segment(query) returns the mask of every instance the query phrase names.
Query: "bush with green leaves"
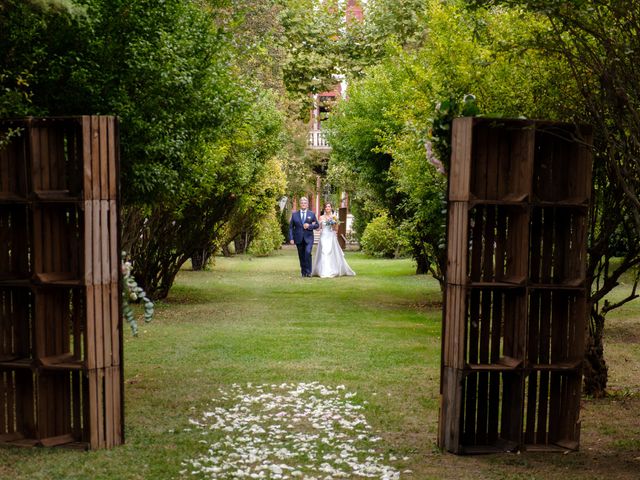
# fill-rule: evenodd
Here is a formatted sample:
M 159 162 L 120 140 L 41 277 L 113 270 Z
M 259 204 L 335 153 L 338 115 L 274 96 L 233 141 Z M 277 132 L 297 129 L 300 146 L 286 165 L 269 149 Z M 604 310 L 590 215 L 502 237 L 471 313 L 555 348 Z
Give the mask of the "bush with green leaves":
M 256 228 L 257 232 L 250 244 L 248 248 L 248 253 L 254 256 L 262 257 L 270 255 L 274 250 L 278 249 L 282 246 L 283 240 L 279 219 L 274 209 L 272 213 L 262 218 Z
M 361 246 L 364 252 L 368 255 L 379 258 L 393 258 L 401 255 L 406 246 L 403 237 L 399 234 L 397 229 L 393 222 L 387 214 L 382 214 L 371 221 L 367 226 L 361 238 Z

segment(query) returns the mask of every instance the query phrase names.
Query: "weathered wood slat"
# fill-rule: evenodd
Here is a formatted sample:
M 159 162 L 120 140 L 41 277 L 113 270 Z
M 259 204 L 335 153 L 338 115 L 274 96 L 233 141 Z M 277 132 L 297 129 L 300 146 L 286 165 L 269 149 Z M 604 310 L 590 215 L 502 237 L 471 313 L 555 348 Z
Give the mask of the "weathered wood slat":
M 17 194 L 16 184 L 18 179 L 15 173 L 17 169 L 17 165 L 16 164 L 18 160 L 13 154 L 12 156 L 10 150 L 14 146 L 15 142 L 11 142 L 0 150 L 0 193 L 4 194 L 8 196 L 11 194 Z
M 23 277 L 27 276 L 30 269 L 31 256 L 30 251 L 32 244 L 28 234 L 28 226 L 31 219 L 30 212 L 25 206 L 21 206 L 16 211 L 12 219 L 12 224 L 14 228 L 14 242 L 12 248 L 12 262 L 14 270 L 18 276 Z
M 449 243 L 448 248 L 447 282 L 452 284 L 463 285 L 467 283 L 466 257 L 468 237 L 467 224 L 468 226 L 467 212 L 468 208 L 466 203 L 462 202 L 453 202 L 449 211 L 449 222 L 455 232 L 454 236 Z
M 100 369 L 105 366 L 104 357 L 104 323 L 103 298 L 101 286 L 102 282 L 102 242 L 100 236 L 101 231 L 100 218 L 101 217 L 100 210 L 101 205 L 99 200 L 94 200 L 92 204 L 94 214 L 92 219 L 93 237 L 96 241 L 92 244 L 93 259 L 92 257 L 93 269 L 93 276 L 92 283 L 94 286 L 93 291 L 94 313 L 93 321 L 95 326 L 94 339 L 96 352 L 95 356 L 96 360 L 96 368 Z
M 497 208 L 496 225 L 495 248 L 495 268 L 494 281 L 501 282 L 509 279 L 509 264 L 511 263 L 513 252 L 509 256 L 507 250 L 508 246 L 507 241 L 507 232 L 511 233 L 511 227 L 506 209 L 502 208 Z
M 93 199 L 93 188 L 94 176 L 92 154 L 92 144 L 91 117 L 87 116 L 83 116 L 81 119 L 81 125 L 82 133 L 81 137 L 82 159 L 82 164 L 83 180 L 82 184 L 83 194 L 83 200 L 85 200 L 85 205 Z M 91 218 L 90 215 L 86 215 L 87 219 Z
M 14 370 L 15 386 L 15 404 L 17 431 L 23 433 L 26 438 L 35 438 L 36 432 L 34 394 L 34 376 L 30 370 Z
M 108 117 L 108 162 L 107 162 L 109 185 L 107 199 L 115 202 L 118 198 L 118 192 L 119 188 L 118 183 L 118 177 L 119 153 L 117 148 L 118 136 L 117 125 L 115 117 Z
M 444 420 L 444 427 L 441 436 L 443 445 L 446 449 L 455 453 L 461 453 L 462 448 L 461 425 L 460 419 L 462 408 L 462 396 L 463 375 L 461 370 L 445 366 L 444 372 L 443 397 L 448 400 L 442 404 L 442 412 Z
M 487 186 L 488 181 L 487 174 L 488 176 L 487 166 L 489 153 L 487 149 L 488 142 L 486 126 L 477 126 L 475 130 L 471 141 L 472 145 L 473 157 L 471 160 L 471 182 L 472 187 L 471 194 L 474 197 L 482 200 L 490 198 Z
M 550 349 L 550 305 L 551 301 L 550 292 L 542 292 L 540 296 L 540 304 L 541 302 L 540 315 L 539 348 L 539 359 L 540 363 L 549 363 Z M 536 443 L 547 443 L 548 414 L 549 372 L 541 371 L 539 376 L 538 419 L 536 431 L 537 431 Z
M 91 198 L 95 201 L 100 201 L 100 195 L 101 176 L 100 167 L 100 121 L 98 117 L 92 116 L 90 118 L 91 142 L 91 171 L 92 169 Z
M 473 118 L 455 118 L 452 136 L 452 159 L 450 173 L 450 180 L 451 184 L 450 193 L 450 201 L 469 201 L 469 185 L 471 161 L 471 133 L 473 122 Z
M 13 215 L 11 209 L 1 206 L 0 207 L 0 245 L 7 246 L 0 251 L 0 275 L 7 278 L 11 278 L 13 274 L 17 274 L 16 270 L 13 266 L 12 256 L 10 253 L 13 243 L 12 238 L 16 229 L 10 229 L 9 227 L 12 223 L 12 219 Z
M 511 319 L 503 318 L 503 292 L 494 292 L 493 299 L 491 324 L 490 333 L 490 354 L 488 363 L 493 364 L 499 364 L 502 354 L 501 350 L 502 326 L 503 321 L 507 322 Z M 488 417 L 488 442 L 493 443 L 498 440 L 500 401 L 500 376 L 497 374 L 491 374 L 489 380 L 489 394 Z
M 119 306 L 120 292 L 118 281 L 110 283 L 109 287 L 110 299 L 110 319 L 109 324 L 111 331 L 111 348 L 112 358 L 111 363 L 113 366 L 117 366 L 121 365 L 121 349 L 120 338 L 121 334 L 120 329 L 120 310 Z
M 511 157 L 511 140 L 512 132 L 508 131 L 501 131 L 496 128 L 493 152 L 495 158 L 496 180 L 496 199 L 501 200 L 508 197 L 515 187 L 512 183 L 514 181 L 511 170 L 514 166 Z
M 101 284 L 107 284 L 111 282 L 111 266 L 110 262 L 111 258 L 110 248 L 112 243 L 110 236 L 110 206 L 108 200 L 101 200 L 99 204 L 100 206 L 99 214 L 100 230 L 100 241 L 101 263 L 100 270 L 101 274 L 100 281 Z
M 480 363 L 479 354 L 479 331 L 481 291 L 473 289 L 470 293 L 469 311 L 468 332 L 469 343 L 468 350 L 468 364 L 476 364 Z M 471 445 L 476 443 L 475 433 L 476 417 L 477 376 L 471 376 L 466 379 L 465 388 L 465 393 L 466 401 L 465 408 L 464 443 Z
M 49 143 L 49 130 L 45 128 L 38 128 L 41 158 L 40 163 L 41 171 L 40 169 L 41 176 L 40 183 L 42 187 L 42 190 L 52 190 L 51 181 L 51 151 Z
M 3 431 L 10 434 L 16 432 L 16 424 L 18 420 L 15 415 L 16 411 L 16 378 L 13 372 L 9 371 L 5 371 L 3 374 L 5 387 L 5 394 L 4 403 L 7 407 L 7 419 Z
M 483 129 L 485 135 L 484 139 L 485 143 L 484 152 L 486 156 L 486 163 L 485 167 L 486 171 L 486 192 L 484 198 L 496 200 L 500 199 L 499 192 L 499 155 L 501 135 L 499 129 L 488 126 L 490 127 Z
M 37 421 L 37 435 L 38 439 L 42 438 L 46 438 L 54 435 L 55 425 L 55 399 L 51 384 L 51 375 L 41 374 L 37 376 L 37 399 L 36 403 Z
M 521 445 L 522 415 L 523 374 L 519 372 L 503 373 L 503 388 L 501 433 L 504 438 Z
M 488 408 L 488 388 L 489 374 L 486 372 L 478 372 L 477 397 L 477 402 L 476 407 L 477 409 L 476 444 L 486 445 L 488 441 L 487 434 Z M 489 290 L 482 290 L 481 295 L 480 329 L 479 338 L 479 363 L 484 364 L 489 363 L 489 352 L 490 330 L 492 312 L 491 308 L 493 291 Z
M 113 354 L 112 329 L 111 325 L 112 321 L 111 304 L 110 284 L 101 284 L 100 288 L 102 299 L 103 312 L 102 337 L 104 361 L 104 366 L 109 367 L 113 366 Z
M 511 151 L 512 169 L 514 173 L 515 195 L 526 195 L 527 198 L 531 198 L 534 157 L 535 139 L 535 131 L 533 122 L 527 122 L 521 130 L 517 130 L 513 133 Z
M 50 144 L 52 161 L 51 164 L 51 179 L 50 190 L 69 190 L 69 185 L 67 179 L 67 166 L 65 150 L 65 139 L 64 124 L 49 132 Z
M 109 214 L 109 226 L 108 230 L 109 240 L 109 262 L 110 272 L 107 278 L 108 283 L 118 282 L 120 273 L 120 253 L 118 241 L 119 240 L 118 229 L 118 209 L 116 200 L 110 200 L 108 204 Z
M 89 440 L 91 448 L 101 448 L 104 444 L 104 438 L 101 403 L 102 403 L 102 394 L 100 374 L 103 371 L 100 369 L 90 369 L 87 374 L 88 378 L 88 412 Z
M 11 372 L 4 372 L 0 371 L 0 404 L 4 407 L 0 416 L 0 435 L 12 433 L 13 425 L 12 413 L 13 411 L 13 402 L 9 403 L 9 397 L 10 393 L 13 389 Z M 10 419 L 5 419 L 5 407 L 10 411 Z
M 84 285 L 92 285 L 94 280 L 93 253 L 93 244 L 94 240 L 93 231 L 93 220 L 94 213 L 93 206 L 93 202 L 89 200 L 85 200 L 83 203 L 84 219 L 82 226 L 83 233 L 82 238 L 82 249 L 83 255 L 82 262 L 84 273 Z
M 529 252 L 529 240 L 530 236 L 528 231 L 530 223 L 529 209 L 524 209 L 514 208 L 514 217 L 510 226 L 510 232 L 508 242 L 508 248 L 510 252 L 507 269 L 509 277 L 519 280 L 528 276 L 529 272 L 528 255 L 519 252 Z
M 105 410 L 112 413 L 108 419 L 106 430 L 107 437 L 106 441 L 108 447 L 119 445 L 123 443 L 122 436 L 122 424 L 121 399 L 120 367 L 111 367 L 106 369 L 105 384 L 105 396 L 106 406 Z
M 101 200 L 109 200 L 109 170 L 108 131 L 108 121 L 106 117 L 103 116 L 98 118 L 99 132 L 99 177 L 100 181 L 99 186 L 99 195 L 97 198 Z
M 83 372 L 78 372 L 72 375 L 72 387 L 71 385 L 72 393 L 72 433 L 75 440 L 82 440 L 82 400 L 81 396 L 82 388 Z
M 29 131 L 29 143 L 31 155 L 30 157 L 31 163 L 31 183 L 34 191 L 41 190 L 43 189 L 42 178 L 41 157 L 42 158 L 40 143 L 40 137 L 38 129 L 30 128 Z

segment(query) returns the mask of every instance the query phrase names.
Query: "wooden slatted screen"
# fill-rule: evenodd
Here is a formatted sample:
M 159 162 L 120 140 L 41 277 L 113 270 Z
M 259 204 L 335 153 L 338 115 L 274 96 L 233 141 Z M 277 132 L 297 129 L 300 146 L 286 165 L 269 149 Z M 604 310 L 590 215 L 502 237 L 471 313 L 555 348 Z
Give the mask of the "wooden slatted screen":
M 9 247 L 0 253 L 0 386 L 0 444 L 6 444 L 102 448 L 121 444 L 123 440 L 122 353 L 120 289 L 118 134 L 116 118 L 102 115 L 64 118 L 31 118 L 0 121 L 0 133 L 19 130 L 0 151 L 0 240 Z
M 453 453 L 479 453 L 508 450 L 553 450 L 576 449 L 579 443 L 579 402 L 587 323 L 585 280 L 587 217 L 591 188 L 591 133 L 588 127 L 547 122 L 478 118 L 463 118 L 454 120 L 452 160 L 449 179 L 448 254 L 444 311 L 439 445 Z

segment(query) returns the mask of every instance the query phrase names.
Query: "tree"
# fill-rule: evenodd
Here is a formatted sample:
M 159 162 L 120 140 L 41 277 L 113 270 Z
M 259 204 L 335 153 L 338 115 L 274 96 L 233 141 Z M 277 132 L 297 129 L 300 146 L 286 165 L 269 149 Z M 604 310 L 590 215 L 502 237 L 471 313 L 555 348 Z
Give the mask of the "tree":
M 286 0 L 286 7 L 281 12 L 280 20 L 283 28 L 283 37 L 281 45 L 286 53 L 282 67 L 284 83 L 288 92 L 300 101 L 304 107 L 309 107 L 309 95 L 331 89 L 335 83 L 335 75 L 339 74 L 341 63 L 339 45 L 340 30 L 343 11 L 335 2 L 322 2 L 315 0 Z M 302 115 L 306 115 L 307 111 L 303 108 Z
M 216 142 L 203 145 L 203 152 L 197 154 L 202 163 L 194 162 L 191 167 L 194 171 L 186 177 L 198 180 L 188 195 L 177 204 L 165 203 L 153 206 L 151 210 L 133 211 L 130 218 L 134 226 L 131 252 L 138 262 L 136 277 L 150 291 L 149 285 L 153 285 L 158 297 L 166 296 L 180 267 L 197 251 L 212 253 L 224 241 L 229 240 L 228 225 L 238 222 L 238 216 L 243 225 L 257 225 L 261 219 L 261 213 L 275 208 L 276 201 L 283 193 L 283 181 L 279 163 L 274 160 L 281 148 L 282 117 L 269 96 L 265 96 L 253 102 L 247 102 L 246 110 L 225 127 L 228 133 Z
M 351 83 L 348 100 L 339 105 L 329 123 L 329 140 L 333 148 L 331 168 L 347 175 L 346 181 L 356 182 L 359 194 L 382 205 L 407 236 L 419 272 L 431 271 L 442 283 L 445 265 L 444 244 L 445 227 L 444 204 L 446 183 L 443 175 L 437 172 L 437 163 L 448 165 L 450 121 L 461 113 L 500 116 L 529 116 L 562 119 L 568 102 L 575 97 L 575 90 L 561 85 L 567 67 L 554 57 L 546 58 L 527 44 L 537 31 L 546 29 L 546 23 L 534 15 L 516 9 L 468 10 L 463 2 L 430 1 L 427 5 L 422 28 L 429 31 L 429 36 L 421 40 L 423 44 L 405 46 L 388 44 L 386 57 L 377 65 L 367 69 L 363 78 Z M 356 207 L 361 203 L 356 196 Z
M 214 244 L 221 227 L 233 214 L 236 204 L 254 184 L 262 180 L 266 164 L 279 150 L 282 143 L 282 119 L 271 96 L 260 91 L 241 74 L 233 63 L 230 30 L 237 25 L 227 22 L 226 2 L 197 2 L 189 0 L 166 0 L 162 2 L 110 0 L 82 0 L 83 13 L 10 0 L 0 10 L 2 68 L 0 106 L 4 115 L 47 115 L 114 114 L 120 117 L 124 234 L 123 243 L 132 255 L 135 276 L 152 298 L 166 296 L 178 270 L 194 251 Z
M 590 285 L 590 336 L 586 361 L 585 380 L 585 392 L 597 396 L 605 395 L 608 375 L 604 355 L 603 338 L 605 317 L 608 312 L 637 297 L 638 277 L 636 273 L 631 295 L 612 305 L 605 297 L 617 286 L 622 275 L 630 270 L 637 270 L 640 260 L 640 193 L 640 167 L 637 160 L 640 154 L 640 73 L 637 67 L 636 53 L 640 50 L 640 16 L 634 3 L 629 1 L 600 0 L 568 1 L 540 0 L 482 2 L 529 9 L 548 21 L 549 27 L 530 42 L 547 55 L 561 59 L 567 66 L 567 76 L 579 94 L 571 116 L 574 120 L 593 124 L 595 134 L 594 199 L 587 271 Z M 621 239 L 628 248 L 621 252 L 618 247 Z

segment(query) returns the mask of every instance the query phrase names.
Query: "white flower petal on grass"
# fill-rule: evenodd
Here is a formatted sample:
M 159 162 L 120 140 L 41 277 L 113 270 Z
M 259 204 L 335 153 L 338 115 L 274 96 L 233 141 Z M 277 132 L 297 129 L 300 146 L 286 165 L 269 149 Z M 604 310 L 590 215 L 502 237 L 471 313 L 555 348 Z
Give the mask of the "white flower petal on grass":
M 382 440 L 372 434 L 372 430 L 363 414 L 365 401 L 354 403 L 357 393 L 347 392 L 344 385 L 329 387 L 316 382 L 294 384 L 249 384 L 245 387 L 235 384 L 225 390 L 221 389 L 212 409 L 197 419 L 189 419 L 192 425 L 210 435 L 214 442 L 200 441 L 209 445 L 208 453 L 182 463 L 192 477 L 210 479 L 235 478 L 280 479 L 303 478 L 307 480 L 350 478 L 373 478 L 395 480 L 401 475 L 395 468 L 384 464 L 382 454 L 371 448 L 371 444 Z

